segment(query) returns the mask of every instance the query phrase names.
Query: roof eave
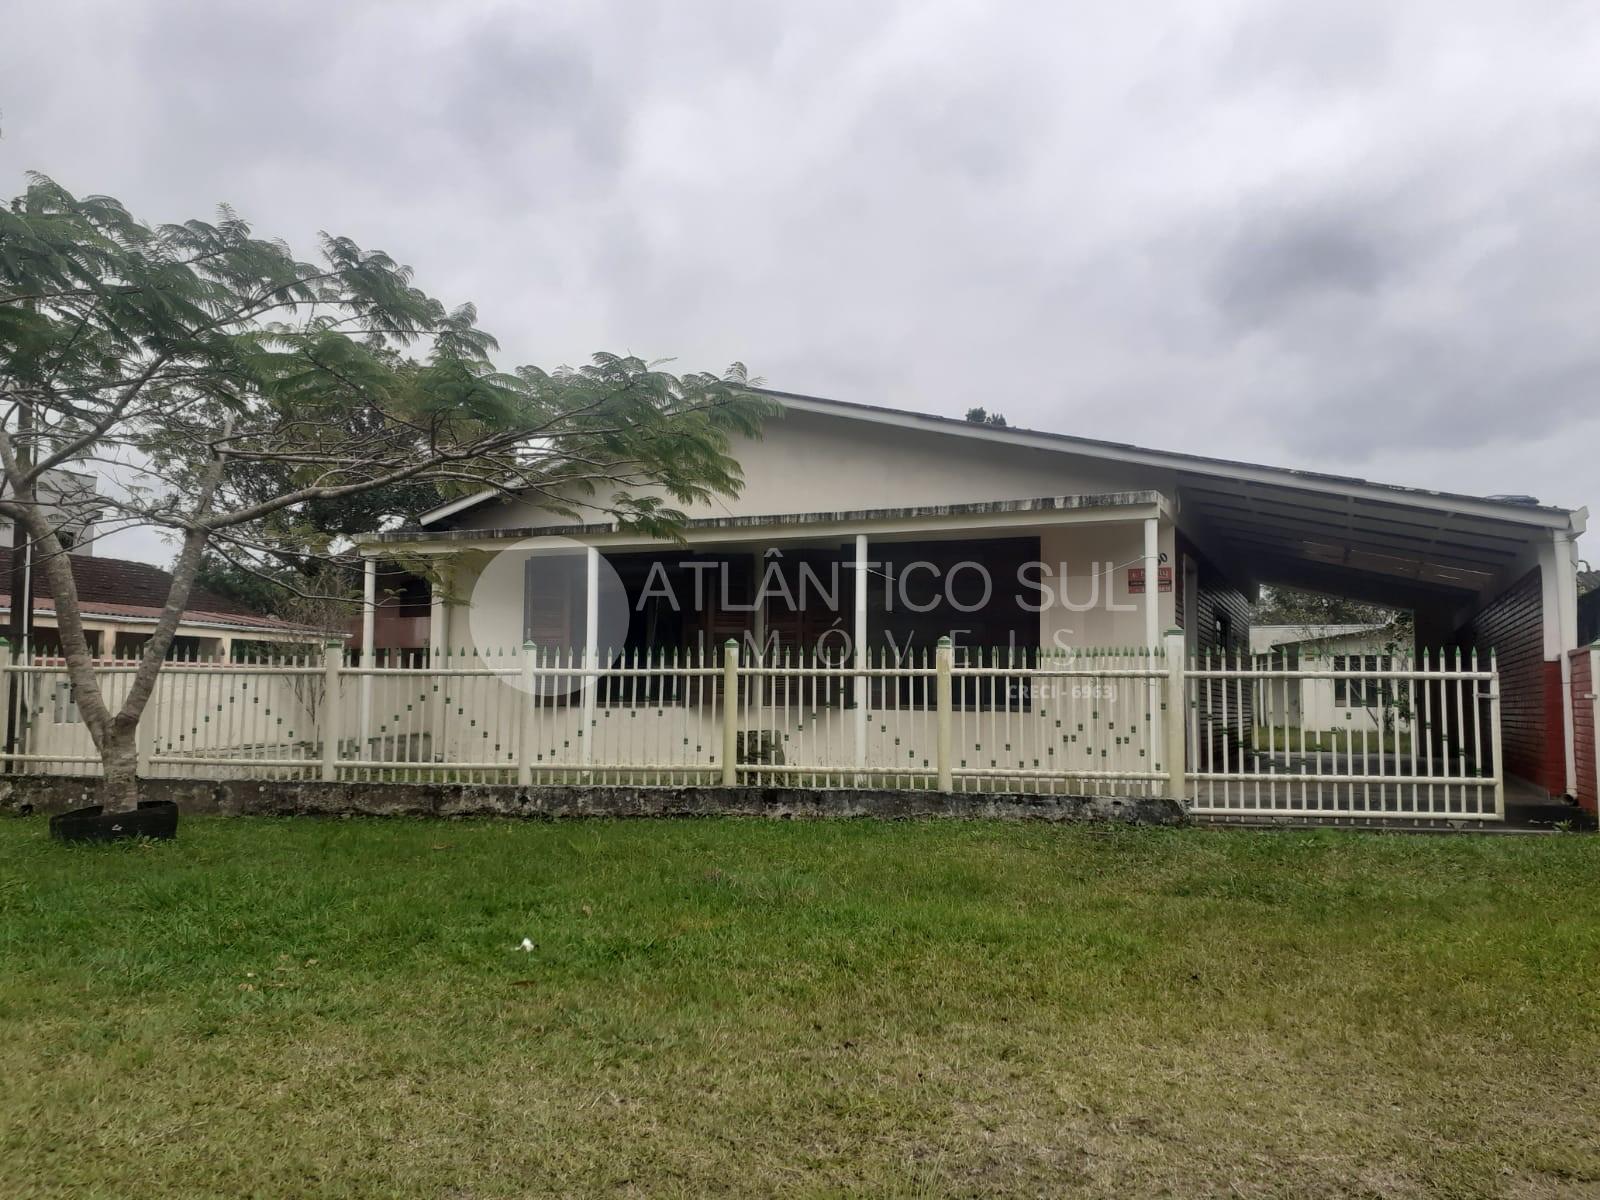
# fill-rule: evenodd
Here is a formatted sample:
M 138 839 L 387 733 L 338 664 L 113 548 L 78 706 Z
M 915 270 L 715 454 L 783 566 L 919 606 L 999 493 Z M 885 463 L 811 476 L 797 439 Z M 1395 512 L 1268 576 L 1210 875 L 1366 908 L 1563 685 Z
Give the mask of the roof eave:
M 1006 426 L 981 425 L 958 418 L 832 399 L 769 388 L 751 388 L 793 409 L 1022 447 L 1074 452 L 1105 460 L 1241 481 L 1250 481 L 1365 498 L 1499 520 L 1578 536 L 1586 529 L 1587 510 L 1499 501 L 1484 497 L 1374 482 L 1361 478 L 1139 447 L 1133 444 Z M 422 528 L 503 495 L 491 488 L 421 513 L 417 522 Z
M 1253 478 L 1311 490 L 1342 493 L 1416 504 L 1444 511 L 1468 513 L 1525 525 L 1562 530 L 1576 535 L 1582 533 L 1588 510 L 1498 501 L 1483 497 L 1373 482 L 1366 479 L 1139 447 L 1135 445 L 1015 427 L 982 425 L 957 418 L 830 399 L 768 389 L 756 389 L 800 411 L 812 411 L 903 427 L 923 428 L 952 435 L 1033 448 L 1060 449 L 1068 446 L 1083 454 L 1108 460 L 1240 480 Z

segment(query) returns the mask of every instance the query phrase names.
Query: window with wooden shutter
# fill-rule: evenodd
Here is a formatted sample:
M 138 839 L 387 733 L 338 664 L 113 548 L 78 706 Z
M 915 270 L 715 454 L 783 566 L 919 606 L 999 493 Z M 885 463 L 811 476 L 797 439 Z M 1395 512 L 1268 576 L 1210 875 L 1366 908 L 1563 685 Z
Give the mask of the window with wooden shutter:
M 533 555 L 525 563 L 524 616 L 524 640 L 533 642 L 542 650 L 553 650 L 559 653 L 581 651 L 583 646 L 585 563 L 582 555 Z

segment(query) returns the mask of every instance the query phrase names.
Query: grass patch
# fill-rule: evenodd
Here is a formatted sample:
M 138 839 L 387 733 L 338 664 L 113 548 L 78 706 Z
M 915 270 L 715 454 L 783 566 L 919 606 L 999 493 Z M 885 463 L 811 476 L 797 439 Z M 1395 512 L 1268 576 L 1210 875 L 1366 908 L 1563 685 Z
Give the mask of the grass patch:
M 1335 752 L 1345 754 L 1395 754 L 1404 757 L 1412 752 L 1412 735 L 1409 731 L 1381 730 L 1370 727 L 1337 728 L 1328 730 L 1306 730 L 1299 727 L 1256 726 L 1252 748 L 1260 751 L 1302 753 Z
M 49 843 L 40 818 L 0 825 L 0 1196 L 262 1195 L 492 1197 L 550 1194 L 779 1195 L 1564 1195 L 1600 1191 L 1600 840 L 1063 828 L 973 823 L 682 821 L 531 823 L 186 819 L 176 844 L 69 849 Z

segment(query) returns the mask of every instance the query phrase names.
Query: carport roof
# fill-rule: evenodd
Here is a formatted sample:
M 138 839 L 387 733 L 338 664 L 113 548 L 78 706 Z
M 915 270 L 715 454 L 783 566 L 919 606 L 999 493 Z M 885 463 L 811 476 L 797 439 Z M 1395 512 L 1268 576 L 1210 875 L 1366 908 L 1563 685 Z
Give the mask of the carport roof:
M 786 407 L 1029 447 L 1052 448 L 1092 458 L 1157 469 L 1175 476 L 1184 522 L 1205 535 L 1207 547 L 1234 560 L 1227 564 L 1258 582 L 1276 582 L 1400 603 L 1430 596 L 1479 592 L 1497 582 L 1537 542 L 1583 532 L 1587 511 L 1542 505 L 1524 498 L 1484 497 L 1375 483 L 1365 479 L 1263 465 L 1027 429 L 981 425 L 963 420 L 768 390 Z

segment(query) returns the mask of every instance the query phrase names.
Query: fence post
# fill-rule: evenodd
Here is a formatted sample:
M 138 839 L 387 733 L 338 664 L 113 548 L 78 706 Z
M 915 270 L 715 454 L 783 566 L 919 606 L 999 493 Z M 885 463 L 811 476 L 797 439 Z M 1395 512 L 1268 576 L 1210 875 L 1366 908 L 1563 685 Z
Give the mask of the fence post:
M 1169 796 L 1180 801 L 1188 799 L 1188 783 L 1186 771 L 1185 719 L 1187 702 L 1185 671 L 1185 635 L 1180 629 L 1168 629 L 1165 639 L 1167 673 L 1165 683 L 1164 745 L 1163 753 L 1167 768 Z
M 535 733 L 533 725 L 534 711 L 533 694 L 539 678 L 534 674 L 536 662 L 536 644 L 531 641 L 525 641 L 522 648 L 522 682 L 520 702 L 521 710 L 518 725 L 518 768 L 517 781 L 519 786 L 530 786 L 532 782 L 532 762 Z
M 340 680 L 343 654 L 343 641 L 330 639 L 324 645 L 324 671 L 325 691 L 323 707 L 323 731 L 321 776 L 322 782 L 336 782 L 338 773 Z
M 1503 819 L 1505 815 L 1505 775 L 1502 744 L 1502 723 L 1500 681 L 1495 651 L 1491 648 L 1489 652 L 1489 669 L 1492 675 L 1489 694 L 1492 749 L 1494 760 L 1494 810 L 1497 818 Z
M 737 785 L 738 679 L 738 645 L 736 639 L 730 638 L 723 645 L 723 702 L 722 785 L 731 787 Z
M 20 692 L 20 677 L 11 672 L 12 654 L 9 641 L 0 636 L 0 750 L 11 752 L 11 721 L 14 691 Z M 15 764 L 7 758 L 3 770 L 15 770 Z M 23 751 L 23 747 L 17 747 L 18 753 Z
M 136 778 L 147 779 L 151 777 L 154 753 L 155 722 L 150 711 L 152 703 L 155 699 L 154 687 L 135 728 L 136 758 Z
M 937 785 L 941 792 L 953 792 L 952 748 L 953 680 L 953 646 L 950 636 L 940 637 L 936 651 L 936 751 Z

